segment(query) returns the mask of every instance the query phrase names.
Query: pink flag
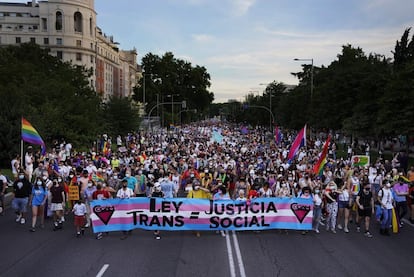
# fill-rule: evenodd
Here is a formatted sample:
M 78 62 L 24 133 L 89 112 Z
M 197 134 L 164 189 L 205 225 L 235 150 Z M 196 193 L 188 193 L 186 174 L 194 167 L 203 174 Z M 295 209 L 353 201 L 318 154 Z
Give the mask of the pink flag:
M 301 146 L 306 146 L 306 125 L 305 125 L 298 134 L 290 148 L 290 150 L 288 156 L 288 161 L 291 162 L 295 157 Z

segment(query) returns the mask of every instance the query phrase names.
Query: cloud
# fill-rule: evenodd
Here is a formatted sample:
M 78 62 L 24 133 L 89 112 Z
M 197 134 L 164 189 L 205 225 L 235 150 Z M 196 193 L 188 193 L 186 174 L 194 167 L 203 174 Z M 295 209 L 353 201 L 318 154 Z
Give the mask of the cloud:
M 241 16 L 245 15 L 254 4 L 255 4 L 256 0 L 229 0 L 231 4 L 233 7 L 233 14 L 236 16 Z
M 206 34 L 193 34 L 192 37 L 195 42 L 200 43 L 204 43 L 213 41 L 214 37 L 210 35 Z
M 366 54 L 373 53 L 382 54 L 388 57 L 393 57 L 391 52 L 396 41 L 402 34 L 405 28 L 401 27 L 352 30 L 342 30 L 313 33 L 292 32 L 267 29 L 263 28 L 260 33 L 253 39 L 242 43 L 236 39 L 223 40 L 217 39 L 220 49 L 223 49 L 221 53 L 207 58 L 204 62 L 212 77 L 212 90 L 216 96 L 215 102 L 220 102 L 226 99 L 233 99 L 242 100 L 252 87 L 256 87 L 260 83 L 268 83 L 274 80 L 290 84 L 297 84 L 297 80 L 290 72 L 301 72 L 301 62 L 295 62 L 293 58 L 313 58 L 315 66 L 328 65 L 336 59 L 338 54 L 342 52 L 342 45 L 350 44 L 355 47 L 361 47 Z M 231 48 L 230 45 L 239 45 L 238 49 Z

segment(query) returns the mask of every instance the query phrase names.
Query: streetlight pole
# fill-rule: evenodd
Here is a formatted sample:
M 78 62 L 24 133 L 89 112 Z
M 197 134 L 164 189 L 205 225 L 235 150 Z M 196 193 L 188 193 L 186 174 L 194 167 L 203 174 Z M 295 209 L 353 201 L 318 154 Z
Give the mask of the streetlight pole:
M 301 59 L 295 58 L 294 61 L 310 61 L 311 63 L 311 80 L 310 89 L 311 105 L 312 103 L 313 95 L 314 79 L 314 60 L 313 58 L 305 59 Z

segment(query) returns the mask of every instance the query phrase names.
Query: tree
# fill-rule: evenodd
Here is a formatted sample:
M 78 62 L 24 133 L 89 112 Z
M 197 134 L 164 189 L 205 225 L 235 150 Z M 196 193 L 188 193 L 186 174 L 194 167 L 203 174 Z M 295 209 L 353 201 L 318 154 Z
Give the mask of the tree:
M 101 117 L 100 100 L 89 86 L 88 76 L 92 73 L 83 67 L 72 66 L 48 54 L 48 50 L 41 49 L 37 44 L 23 44 L 17 47 L 13 46 L 5 48 L 0 48 L 0 100 L 0 122 L 2 123 L 0 131 L 0 158 L 6 162 L 15 152 L 19 152 L 21 125 L 21 116 L 27 118 L 35 127 L 48 146 L 53 138 L 63 138 L 77 145 L 88 145 L 99 131 L 101 127 Z
M 114 137 L 119 134 L 125 134 L 129 132 L 133 132 L 139 129 L 140 118 L 139 117 L 139 110 L 137 105 L 132 101 L 128 98 L 110 97 L 109 101 L 103 105 L 103 118 L 105 123 L 105 130 L 109 133 L 113 135 Z
M 208 91 L 210 85 L 210 76 L 205 67 L 199 66 L 193 66 L 190 62 L 175 58 L 171 52 L 167 52 L 162 57 L 149 53 L 142 58 L 142 67 L 144 70 L 145 77 L 140 80 L 138 85 L 135 89 L 134 100 L 142 103 L 145 86 L 146 113 L 149 113 L 159 103 L 170 103 L 174 98 L 174 102 L 180 102 L 186 100 L 188 109 L 196 109 L 200 113 L 206 113 L 210 105 L 214 99 L 214 94 Z M 164 118 L 164 125 L 174 118 L 174 122 L 179 122 L 177 105 L 177 112 L 173 115 L 169 112 L 171 105 L 159 105 L 159 115 Z

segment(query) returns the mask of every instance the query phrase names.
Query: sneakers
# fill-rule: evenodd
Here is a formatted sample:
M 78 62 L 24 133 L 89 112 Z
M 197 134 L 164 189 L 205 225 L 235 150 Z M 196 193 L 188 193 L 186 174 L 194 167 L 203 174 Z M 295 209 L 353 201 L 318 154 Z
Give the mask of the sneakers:
M 81 230 L 81 234 L 84 235 L 85 233 L 85 229 L 83 227 Z
M 336 234 L 336 230 L 334 229 L 331 230 L 333 234 Z
M 60 222 L 65 222 L 65 219 L 63 215 L 60 220 L 62 221 Z
M 226 237 L 226 235 L 224 231 L 222 230 L 221 229 L 220 233 L 222 237 Z
M 25 224 L 26 221 L 25 218 L 21 218 L 20 221 L 21 224 Z
M 345 233 L 349 233 L 349 229 L 346 227 L 345 226 L 344 231 Z
M 17 214 L 16 222 L 20 222 L 20 221 L 22 217 L 20 213 L 18 216 Z
M 369 237 L 367 238 L 371 238 L 374 236 L 368 231 L 367 230 L 364 234 L 364 236 Z
M 77 238 L 79 238 L 81 234 L 80 232 L 77 232 L 76 235 Z M 98 239 L 98 238 L 97 237 L 97 239 Z
M 161 239 L 160 235 L 156 235 L 155 238 L 156 240 L 160 240 Z
M 315 233 L 319 234 L 320 233 L 319 229 L 315 229 L 315 231 L 314 229 Z
M 360 227 L 358 225 L 357 230 L 358 234 L 360 231 Z
M 342 230 L 343 228 L 341 224 L 338 224 L 337 227 L 339 230 Z
M 35 232 L 35 228 L 33 226 L 31 229 L 30 227 L 30 232 Z
M 102 239 L 103 235 L 102 237 L 102 233 L 98 233 L 96 236 L 97 241 L 98 240 Z

